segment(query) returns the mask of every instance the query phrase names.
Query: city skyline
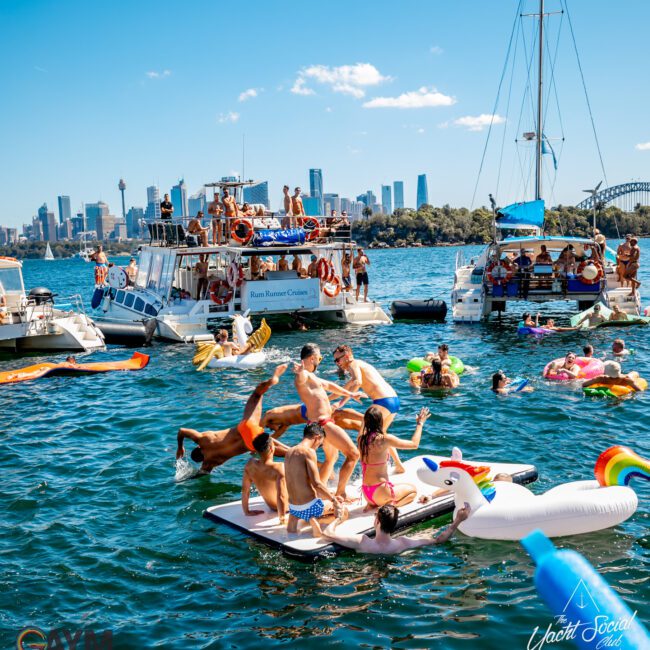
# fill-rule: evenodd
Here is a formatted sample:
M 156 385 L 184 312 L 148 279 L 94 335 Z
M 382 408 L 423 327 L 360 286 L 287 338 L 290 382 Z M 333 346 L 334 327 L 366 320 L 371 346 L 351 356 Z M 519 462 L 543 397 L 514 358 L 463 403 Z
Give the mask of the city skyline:
M 5 133 L 0 172 L 11 190 L 0 205 L 0 222 L 12 227 L 30 219 L 42 199 L 53 207 L 62 191 L 71 197 L 73 214 L 79 209 L 81 196 L 119 206 L 119 192 L 114 178 L 126 178 L 130 205 L 144 205 L 140 187 L 171 188 L 181 177 L 193 179 L 190 191 L 227 173 L 269 181 L 271 205 L 275 207 L 274 189 L 286 182 L 307 186 L 303 170 L 319 166 L 328 177 L 324 188 L 352 198 L 363 186 L 377 192 L 393 178 L 411 179 L 424 172 L 428 175 L 431 204 L 473 207 L 487 204 L 487 194 L 492 191 L 501 205 L 523 199 L 522 189 L 510 183 L 511 167 L 503 165 L 502 186 L 497 193 L 498 155 L 485 164 L 484 176 L 473 199 L 488 123 L 494 118 L 494 141 L 499 144 L 508 124 L 517 125 L 517 114 L 492 113 L 516 6 L 512 3 L 482 3 L 472 0 L 451 4 L 405 2 L 390 22 L 383 19 L 393 5 L 378 0 L 372 13 L 360 6 L 338 3 L 300 7 L 305 21 L 323 26 L 318 32 L 298 27 L 291 33 L 294 46 L 288 52 L 266 47 L 264 37 L 281 29 L 284 12 L 256 1 L 237 9 L 250 37 L 240 57 L 216 51 L 209 42 L 195 39 L 192 30 L 180 30 L 172 41 L 142 41 L 150 20 L 150 8 L 136 3 L 127 14 L 111 11 L 101 3 L 83 4 L 74 0 L 57 7 L 9 0 L 0 6 L 0 21 L 10 27 L 0 45 L 5 60 L 17 62 L 0 74 L 7 99 L 0 108 Z M 598 79 L 616 79 L 622 90 L 645 76 L 643 61 L 634 50 L 650 17 L 649 3 L 632 0 L 615 13 L 604 0 L 571 4 L 571 15 L 609 185 L 646 176 L 650 162 L 650 131 L 644 111 L 650 91 L 636 82 L 633 101 L 611 101 L 612 89 Z M 592 187 L 603 177 L 576 66 L 563 45 L 553 76 L 563 107 L 565 137 L 554 128 L 552 136 L 559 139 L 557 183 L 545 177 L 545 197 L 551 205 L 577 203 L 583 187 Z M 350 24 L 364 24 L 374 39 L 348 38 L 343 49 L 329 37 L 343 16 Z M 92 26 L 98 24 L 124 44 L 115 52 L 96 47 Z M 156 5 L 157 20 L 163 25 L 175 24 L 177 6 L 164 0 Z M 207 24 L 221 20 L 219 7 L 199 0 L 194 7 Z M 549 13 L 559 8 L 558 0 L 546 0 Z M 602 48 L 604 33 L 617 48 Z M 54 151 L 52 156 L 33 156 L 33 151 Z M 61 47 L 49 46 L 55 32 Z M 394 39 L 395 33 L 410 34 L 408 39 Z M 530 10 L 536 3 L 524 2 L 521 9 Z M 225 81 L 219 71 L 220 66 L 229 71 Z

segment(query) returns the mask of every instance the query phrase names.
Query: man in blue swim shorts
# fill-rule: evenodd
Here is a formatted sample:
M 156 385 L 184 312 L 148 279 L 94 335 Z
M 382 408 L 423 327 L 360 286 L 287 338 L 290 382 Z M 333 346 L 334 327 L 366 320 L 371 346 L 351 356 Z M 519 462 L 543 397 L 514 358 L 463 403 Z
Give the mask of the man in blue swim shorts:
M 304 429 L 303 438 L 299 444 L 286 451 L 284 468 L 289 502 L 289 517 L 287 527 L 289 533 L 297 533 L 299 521 L 309 522 L 314 537 L 319 537 L 323 534 L 318 520 L 324 516 L 340 513 L 340 498 L 332 495 L 320 478 L 317 461 L 316 450 L 323 444 L 326 434 L 322 426 L 317 423 L 310 423 Z
M 338 345 L 333 354 L 334 360 L 337 366 L 342 372 L 349 373 L 351 377 L 344 387 L 351 392 L 361 390 L 372 399 L 372 404 L 381 407 L 386 432 L 400 409 L 400 401 L 395 391 L 374 366 L 366 362 L 355 358 L 351 348 L 347 345 Z M 404 468 L 395 451 L 391 446 L 391 455 L 395 463 L 395 473 L 403 472 Z

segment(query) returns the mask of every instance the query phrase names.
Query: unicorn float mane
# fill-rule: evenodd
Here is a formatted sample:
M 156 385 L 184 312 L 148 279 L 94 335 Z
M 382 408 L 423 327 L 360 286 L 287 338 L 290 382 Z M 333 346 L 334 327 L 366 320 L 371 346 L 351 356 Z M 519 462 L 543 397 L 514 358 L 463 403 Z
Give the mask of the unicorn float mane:
M 612 446 L 603 452 L 597 459 L 594 470 L 595 477 L 601 486 L 628 486 L 632 478 L 643 478 L 650 481 L 650 461 L 642 458 L 628 447 L 620 446 Z
M 465 471 L 472 479 L 480 491 L 483 497 L 489 502 L 493 500 L 496 494 L 496 490 L 492 481 L 489 477 L 490 468 L 487 466 L 474 466 L 458 460 L 446 460 L 439 463 L 440 468 L 453 468 Z

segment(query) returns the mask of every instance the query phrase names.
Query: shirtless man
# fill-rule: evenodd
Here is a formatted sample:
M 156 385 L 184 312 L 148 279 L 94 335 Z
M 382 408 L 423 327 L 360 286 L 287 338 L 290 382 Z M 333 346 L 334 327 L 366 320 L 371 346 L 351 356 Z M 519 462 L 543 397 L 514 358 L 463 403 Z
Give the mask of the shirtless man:
M 294 253 L 294 256 L 292 262 L 291 269 L 297 273 L 300 276 L 302 272 L 302 261 L 298 253 Z
M 267 411 L 264 415 L 261 422 L 261 426 L 274 432 L 274 437 L 278 437 L 284 433 L 290 426 L 297 425 L 303 425 L 308 423 L 306 408 L 304 404 L 299 403 L 297 404 L 287 405 L 273 408 Z M 332 417 L 335 423 L 344 430 L 352 431 L 358 434 L 363 424 L 363 414 L 352 409 L 342 408 L 337 408 L 332 413 Z
M 279 259 L 278 262 L 278 270 L 281 271 L 288 271 L 289 269 L 289 264 L 287 259 L 286 258 L 286 254 L 282 254 Z
M 341 264 L 342 270 L 343 291 L 348 292 L 352 286 L 350 272 L 352 262 L 350 253 L 346 251 L 343 256 Z
M 626 268 L 625 279 L 629 282 L 632 289 L 629 295 L 635 297 L 637 290 L 641 285 L 641 283 L 637 278 L 637 274 L 639 269 L 640 251 L 638 244 L 638 240 L 635 238 L 630 238 L 630 246 L 631 244 L 629 260 Z
M 208 212 L 211 216 L 212 240 L 213 245 L 217 245 L 221 244 L 222 234 L 221 222 L 223 213 L 223 208 L 222 208 L 219 196 L 219 192 L 214 192 L 213 201 L 208 206 Z
M 356 300 L 359 300 L 360 291 L 362 284 L 364 287 L 364 302 L 367 302 L 368 288 L 368 278 L 367 267 L 370 263 L 362 248 L 357 248 L 357 256 L 354 258 L 353 267 L 356 273 Z
M 355 358 L 352 349 L 347 345 L 343 344 L 338 346 L 333 353 L 334 362 L 339 369 L 350 374 L 351 378 L 345 385 L 345 389 L 352 392 L 361 390 L 372 400 L 372 404 L 381 408 L 384 426 L 384 432 L 387 432 L 400 408 L 400 401 L 395 391 L 374 366 L 366 362 Z M 396 451 L 391 447 L 389 451 L 395 463 L 397 474 L 405 471 Z
M 291 197 L 289 193 L 289 185 L 283 185 L 283 203 L 285 214 L 285 219 L 283 219 L 283 227 L 290 228 L 295 228 L 296 226 L 295 220 L 293 216 L 292 207 L 292 201 Z
M 189 234 L 196 235 L 202 246 L 207 247 L 208 245 L 208 237 L 209 227 L 202 227 L 201 222 L 204 215 L 203 211 L 198 211 L 197 216 L 189 221 L 187 229 Z
M 208 286 L 208 271 L 209 269 L 207 255 L 200 255 L 199 260 L 193 269 L 197 279 L 197 292 L 196 299 L 197 301 L 201 300 Z
M 259 457 L 254 457 L 249 460 L 244 468 L 242 484 L 242 508 L 245 516 L 252 516 L 264 514 L 264 510 L 250 510 L 249 502 L 251 487 L 256 489 L 268 507 L 279 514 L 279 520 L 282 525 L 286 524 L 286 517 L 288 498 L 283 464 L 273 461 L 275 441 L 268 434 L 264 433 L 253 439 L 253 445 Z
M 300 223 L 299 218 L 305 216 L 304 208 L 301 196 L 301 187 L 295 187 L 294 194 L 291 198 L 291 211 L 297 225 Z
M 233 220 L 240 216 L 240 211 L 234 197 L 231 196 L 227 187 L 226 186 L 223 190 L 222 204 L 225 216 L 225 223 L 226 239 L 229 235 L 231 225 Z
M 307 269 L 307 274 L 309 278 L 319 278 L 318 267 L 318 259 L 316 255 L 311 255 L 310 259 L 310 263 Z
M 100 286 L 105 284 L 108 274 L 108 260 L 106 255 L 103 251 L 103 247 L 100 243 L 96 248 L 95 252 L 90 255 L 89 259 L 95 262 L 95 267 L 94 274 L 95 284 Z
M 389 504 L 384 505 L 377 510 L 374 521 L 375 536 L 371 537 L 366 534 L 343 534 L 336 531 L 338 525 L 344 521 L 347 516 L 338 517 L 323 531 L 322 535 L 341 545 L 361 553 L 374 554 L 398 554 L 413 548 L 441 544 L 448 541 L 461 523 L 467 519 L 470 513 L 470 506 L 466 503 L 464 507 L 458 510 L 453 522 L 435 537 L 419 538 L 407 536 L 390 537 L 397 527 L 399 511 L 396 506 Z
M 619 362 L 615 361 L 606 361 L 604 364 L 604 374 L 590 379 L 582 383 L 583 388 L 588 387 L 594 384 L 617 385 L 621 385 L 630 387 L 636 392 L 644 390 L 637 382 L 639 378 L 638 372 L 633 371 L 629 373 L 625 374 L 621 372 L 621 366 Z
M 607 320 L 601 313 L 601 308 L 599 303 L 596 303 L 593 307 L 592 311 L 581 318 L 576 324 L 576 328 L 580 328 L 583 323 L 586 323 L 586 328 L 594 327 L 600 323 L 604 322 Z
M 296 533 L 298 529 L 298 520 L 309 522 L 314 537 L 319 538 L 322 534 L 318 519 L 324 515 L 328 515 L 339 509 L 340 498 L 330 493 L 319 474 L 316 451 L 326 441 L 326 434 L 322 426 L 316 423 L 310 423 L 305 427 L 302 441 L 295 446 L 287 450 L 285 457 L 285 470 L 286 482 L 289 500 L 289 518 L 287 528 L 288 533 Z
M 609 321 L 628 321 L 628 314 L 622 311 L 619 305 L 615 303 L 612 307 L 612 313 L 610 314 Z
M 271 378 L 258 384 L 246 403 L 242 420 L 237 426 L 222 430 L 201 432 L 187 428 L 180 428 L 177 435 L 177 447 L 176 458 L 181 459 L 185 453 L 183 442 L 187 437 L 199 446 L 191 451 L 192 460 L 201 464 L 200 474 L 208 473 L 231 458 L 249 451 L 254 452 L 255 448 L 253 444 L 254 439 L 264 431 L 260 424 L 262 409 L 263 396 L 270 388 L 278 383 L 281 376 L 287 369 L 287 365 L 283 364 L 276 368 Z M 283 452 L 288 448 L 278 441 L 274 441 L 274 453 Z
M 626 277 L 627 266 L 629 262 L 631 250 L 631 243 L 630 243 L 632 236 L 628 234 L 623 242 L 618 246 L 616 255 L 617 263 L 617 273 L 619 281 L 624 287 L 626 284 Z
M 221 347 L 223 351 L 224 357 L 236 356 L 244 352 L 241 352 L 239 347 L 236 343 L 228 341 L 228 331 L 225 329 L 220 329 L 217 335 L 217 342 Z
M 359 458 L 358 449 L 344 430 L 336 424 L 332 416 L 332 409 L 327 392 L 357 400 L 365 395 L 360 392 L 351 392 L 333 382 L 318 378 L 315 372 L 323 358 L 317 345 L 308 343 L 302 349 L 300 354 L 301 364 L 294 364 L 295 379 L 294 383 L 302 402 L 305 404 L 307 417 L 310 423 L 316 422 L 322 426 L 328 436 L 323 447 L 325 459 L 320 468 L 321 479 L 326 483 L 331 476 L 339 451 L 344 454 L 345 459 L 339 471 L 339 480 L 336 495 L 346 499 L 345 488 Z

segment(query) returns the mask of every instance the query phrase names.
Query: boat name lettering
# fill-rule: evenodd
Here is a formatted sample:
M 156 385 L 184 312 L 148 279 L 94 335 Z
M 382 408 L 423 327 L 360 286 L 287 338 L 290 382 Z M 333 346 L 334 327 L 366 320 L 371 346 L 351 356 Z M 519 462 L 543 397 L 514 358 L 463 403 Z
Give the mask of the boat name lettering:
M 250 290 L 250 297 L 255 298 L 261 298 L 282 297 L 287 296 L 304 297 L 309 296 L 310 292 L 306 289 L 295 289 L 290 288 L 280 291 L 274 291 L 268 290 L 260 291 Z

